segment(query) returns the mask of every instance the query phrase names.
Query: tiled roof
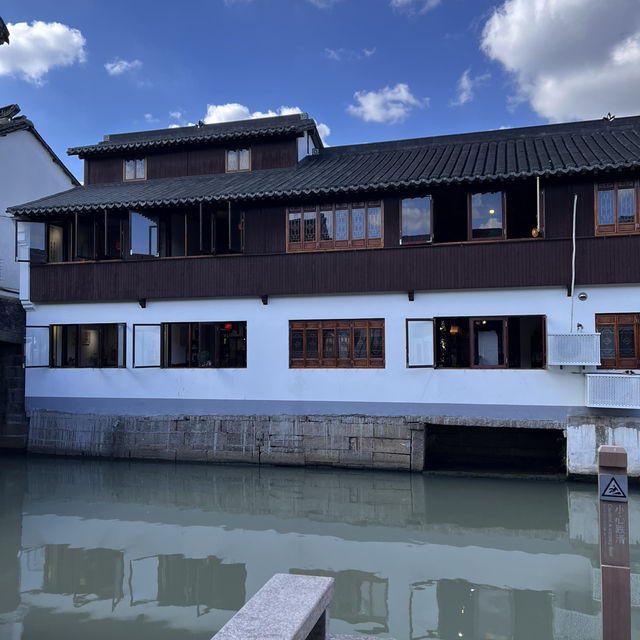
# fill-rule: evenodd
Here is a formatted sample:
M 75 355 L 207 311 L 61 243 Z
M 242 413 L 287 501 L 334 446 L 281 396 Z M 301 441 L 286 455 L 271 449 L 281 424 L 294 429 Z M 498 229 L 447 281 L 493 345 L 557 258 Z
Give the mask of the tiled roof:
M 478 183 L 537 176 L 546 177 L 640 168 L 640 116 L 616 119 L 492 131 L 439 137 L 328 148 L 304 159 L 294 167 L 233 174 L 220 174 L 160 179 L 136 182 L 88 185 L 12 208 L 16 214 L 47 213 L 117 208 L 135 208 L 201 202 L 255 200 L 330 195 L 336 196 L 414 187 L 427 189 L 441 184 Z
M 207 125 L 202 125 L 119 134 L 106 135 L 103 141 L 97 144 L 70 148 L 66 153 L 83 157 L 121 151 L 130 151 L 205 143 L 215 141 L 273 136 L 291 133 L 297 133 L 310 129 L 315 129 L 315 122 L 305 114 L 297 114 L 219 123 Z

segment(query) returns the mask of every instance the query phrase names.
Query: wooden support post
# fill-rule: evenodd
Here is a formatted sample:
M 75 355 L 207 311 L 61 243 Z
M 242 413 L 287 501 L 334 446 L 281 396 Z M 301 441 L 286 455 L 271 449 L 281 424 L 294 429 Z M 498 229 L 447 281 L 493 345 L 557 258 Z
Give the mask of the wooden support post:
M 630 577 L 629 558 L 628 506 L 627 456 L 625 448 L 603 445 L 598 448 L 598 477 L 599 499 L 602 624 L 602 640 L 631 640 L 631 631 Z

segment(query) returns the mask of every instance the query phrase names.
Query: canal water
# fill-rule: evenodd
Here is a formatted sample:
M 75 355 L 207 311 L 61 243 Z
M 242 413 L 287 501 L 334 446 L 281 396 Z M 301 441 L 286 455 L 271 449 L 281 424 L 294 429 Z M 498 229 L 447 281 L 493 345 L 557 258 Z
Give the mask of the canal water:
M 393 473 L 65 459 L 0 457 L 0 638 L 14 640 L 48 639 L 83 640 L 208 640 L 275 572 L 323 575 L 335 578 L 335 596 L 331 608 L 331 633 L 376 635 L 404 640 L 440 639 L 525 640 L 599 640 L 600 632 L 597 501 L 595 484 L 550 481 L 441 477 Z M 630 497 L 633 635 L 640 638 L 640 498 Z

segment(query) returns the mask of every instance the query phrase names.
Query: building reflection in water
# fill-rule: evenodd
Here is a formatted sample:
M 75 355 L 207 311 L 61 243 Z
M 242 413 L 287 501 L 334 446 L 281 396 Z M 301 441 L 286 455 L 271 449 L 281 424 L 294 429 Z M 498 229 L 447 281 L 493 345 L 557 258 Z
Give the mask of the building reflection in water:
M 178 465 L 77 460 L 1 458 L 0 463 L 0 638 L 23 640 L 45 637 L 135 640 L 208 640 L 276 572 L 324 575 L 335 578 L 335 595 L 331 607 L 332 633 L 361 633 L 405 640 L 473 638 L 479 640 L 598 640 L 600 619 L 597 514 L 597 499 L 590 484 L 426 477 L 406 474 L 197 465 Z M 633 629 L 640 634 L 640 526 L 640 500 L 630 496 Z
M 417 583 L 412 585 L 410 603 L 411 640 L 423 640 L 431 638 L 442 640 L 479 639 L 486 640 L 543 640 L 553 638 L 552 619 L 552 596 L 551 592 L 511 589 L 502 589 L 490 586 L 473 584 L 463 580 L 452 580 L 444 579 L 436 582 Z

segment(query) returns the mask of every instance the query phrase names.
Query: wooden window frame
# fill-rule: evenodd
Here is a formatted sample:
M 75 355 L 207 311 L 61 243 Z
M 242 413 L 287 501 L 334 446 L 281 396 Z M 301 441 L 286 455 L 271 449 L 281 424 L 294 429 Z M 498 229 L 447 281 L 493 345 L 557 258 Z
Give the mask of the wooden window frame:
M 285 213 L 286 252 L 289 253 L 381 248 L 384 246 L 384 203 L 382 199 L 347 203 L 330 203 L 318 205 L 308 205 L 292 207 L 287 207 Z M 364 237 L 354 239 L 352 228 L 352 209 L 364 209 Z M 347 240 L 336 240 L 336 211 L 342 211 L 347 210 Z M 380 208 L 380 237 L 369 237 L 369 208 Z M 300 214 L 300 240 L 296 242 L 291 242 L 289 230 L 290 214 Z M 321 214 L 330 213 L 332 221 L 332 238 L 323 240 L 320 235 L 321 223 Z M 315 238 L 311 240 L 305 240 L 304 229 L 305 214 L 311 214 L 315 214 Z
M 127 158 L 123 159 L 122 172 L 123 182 L 143 181 L 147 180 L 147 157 L 145 156 L 143 157 L 131 158 Z M 140 160 L 142 160 L 144 164 L 144 177 L 137 177 L 137 164 L 134 164 L 134 178 L 126 178 L 126 163 L 132 161 L 135 163 Z
M 385 368 L 385 342 L 384 319 L 379 319 L 305 320 L 295 320 L 289 321 L 289 368 L 293 369 L 322 368 L 352 368 L 381 369 Z M 367 358 L 355 358 L 355 330 L 366 330 L 367 348 Z M 382 358 L 372 358 L 370 350 L 372 329 L 382 329 Z M 338 331 L 347 329 L 350 333 L 349 358 L 340 358 L 338 348 Z M 307 358 L 307 331 L 318 330 L 318 352 L 317 357 Z M 293 331 L 303 331 L 303 358 L 292 358 L 292 339 Z M 334 330 L 334 352 L 333 357 L 324 357 L 323 348 L 323 332 Z
M 468 192 L 467 195 L 467 241 L 484 243 L 489 242 L 500 242 L 506 240 L 506 236 L 507 222 L 506 193 L 502 188 L 498 191 L 488 191 L 489 190 Z M 497 193 L 499 192 L 501 195 L 502 216 L 501 225 L 502 233 L 500 237 L 484 238 L 473 238 L 472 202 L 472 196 L 477 194 L 490 193 Z
M 399 229 L 400 245 L 404 246 L 427 245 L 432 244 L 434 236 L 433 232 L 434 218 L 434 204 L 433 197 L 429 194 L 421 196 L 411 196 L 399 198 Z M 410 240 L 411 236 L 404 236 L 402 232 L 403 224 L 403 202 L 406 200 L 429 198 L 430 203 L 429 240 Z
M 252 170 L 252 152 L 251 147 L 240 147 L 242 148 L 230 149 L 232 148 L 225 149 L 225 173 L 237 173 L 248 172 Z M 249 167 L 246 169 L 240 169 L 239 153 L 242 151 L 248 151 L 249 157 Z M 238 162 L 238 169 L 229 169 L 228 156 L 229 152 L 234 152 L 237 154 Z
M 435 357 L 435 318 L 405 318 L 405 342 L 406 368 L 427 368 L 434 369 L 436 360 Z M 432 364 L 420 365 L 410 364 L 409 357 L 410 353 L 409 344 L 409 322 L 430 322 L 432 326 L 432 356 L 433 362 Z
M 52 368 L 52 331 L 50 325 L 25 325 L 25 334 L 23 346 L 23 358 L 24 368 Z M 49 360 L 48 364 L 40 365 L 31 365 L 27 364 L 26 359 L 26 348 L 27 340 L 26 329 L 46 329 L 48 334 L 48 338 Z
M 640 180 L 621 180 L 603 183 L 596 183 L 594 186 L 594 227 L 596 236 L 621 235 L 627 235 L 636 233 L 640 233 Z M 618 223 L 618 193 L 619 189 L 627 189 L 632 187 L 634 195 L 634 221 L 629 223 Z M 613 191 L 614 222 L 609 224 L 599 224 L 599 218 L 598 195 L 600 191 Z
M 616 313 L 614 314 L 596 314 L 595 319 L 596 332 L 600 333 L 600 327 L 603 325 L 614 325 L 614 338 L 615 358 L 601 358 L 600 369 L 612 369 L 631 370 L 640 368 L 640 313 Z M 633 325 L 634 329 L 634 358 L 620 358 L 619 353 L 619 340 L 618 325 Z
M 50 367 L 58 369 L 123 369 L 127 368 L 127 364 L 126 323 L 90 323 L 72 324 L 55 324 L 49 325 L 50 337 L 49 350 L 50 348 Z M 59 365 L 55 364 L 56 358 L 53 334 L 55 326 L 64 327 L 76 327 L 75 365 Z M 118 327 L 122 327 L 122 342 L 123 365 L 106 365 L 102 363 L 102 355 L 104 336 L 102 328 L 112 325 Z M 99 360 L 97 366 L 83 365 L 79 365 L 80 357 L 80 352 L 81 332 L 82 328 L 98 328 L 99 334 L 98 356 Z

